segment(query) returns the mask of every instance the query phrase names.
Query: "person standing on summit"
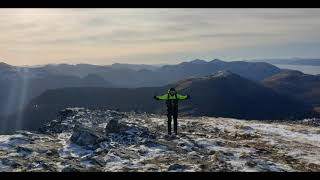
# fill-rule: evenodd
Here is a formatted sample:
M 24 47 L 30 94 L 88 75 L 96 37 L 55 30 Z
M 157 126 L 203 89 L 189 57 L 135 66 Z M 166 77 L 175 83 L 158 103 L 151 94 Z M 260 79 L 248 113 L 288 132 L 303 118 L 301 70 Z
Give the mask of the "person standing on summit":
M 168 126 L 168 134 L 171 135 L 171 126 L 172 118 L 173 116 L 174 124 L 174 131 L 177 136 L 177 129 L 178 123 L 177 125 L 178 111 L 178 101 L 181 100 L 186 100 L 190 98 L 190 96 L 188 95 L 182 95 L 178 94 L 174 88 L 170 88 L 167 93 L 161 96 L 154 96 L 154 99 L 158 100 L 162 100 L 166 101 L 167 108 Z

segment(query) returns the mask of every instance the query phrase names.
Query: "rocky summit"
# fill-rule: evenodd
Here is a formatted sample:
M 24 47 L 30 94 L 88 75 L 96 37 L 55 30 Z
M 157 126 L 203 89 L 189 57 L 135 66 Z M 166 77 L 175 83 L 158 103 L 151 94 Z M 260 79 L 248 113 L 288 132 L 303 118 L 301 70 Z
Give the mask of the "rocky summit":
M 0 171 L 47 171 L 60 172 L 133 171 L 281 171 L 320 171 L 320 127 L 305 123 L 273 122 L 264 122 L 253 120 L 242 120 L 226 118 L 202 117 L 180 117 L 179 122 L 179 136 L 166 136 L 166 117 L 153 114 L 138 113 L 130 112 L 125 113 L 102 109 L 69 108 L 60 112 L 58 118 L 51 121 L 36 132 L 18 131 L 13 135 L 0 135 Z

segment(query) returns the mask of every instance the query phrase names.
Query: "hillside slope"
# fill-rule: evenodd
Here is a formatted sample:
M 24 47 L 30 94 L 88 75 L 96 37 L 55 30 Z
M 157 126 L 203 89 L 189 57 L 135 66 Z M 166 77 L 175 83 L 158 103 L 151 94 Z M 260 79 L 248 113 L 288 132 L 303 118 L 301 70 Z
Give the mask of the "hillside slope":
M 176 88 L 183 93 L 187 93 L 192 94 L 192 98 L 184 104 L 186 106 L 190 106 L 193 111 L 192 115 L 220 116 L 223 117 L 229 117 L 245 119 L 297 119 L 305 117 L 311 114 L 310 107 L 305 105 L 301 102 L 287 96 L 279 94 L 268 88 L 264 87 L 258 83 L 251 81 L 229 71 L 221 71 L 217 73 L 209 76 L 198 78 L 193 78 L 181 81 L 175 84 Z
M 33 98 L 39 95 L 49 89 L 52 89 L 68 87 L 113 87 L 112 83 L 107 82 L 106 80 L 98 76 L 93 74 L 89 74 L 81 78 L 76 76 L 59 74 L 54 74 L 41 70 L 34 68 L 25 68 L 13 66 L 8 65 L 4 63 L 0 63 L 0 116 L 5 116 L 15 112 L 22 109 Z
M 177 83 L 161 87 L 139 88 L 130 89 L 126 88 L 66 88 L 49 90 L 32 100 L 30 104 L 22 111 L 10 117 L 2 127 L 3 131 L 9 132 L 18 128 L 29 129 L 35 129 L 42 125 L 54 117 L 59 110 L 69 107 L 79 107 L 117 109 L 124 112 L 130 111 L 154 113 L 160 113 L 164 114 L 166 110 L 165 102 L 153 100 L 153 96 L 165 93 L 171 87 L 175 87 L 183 94 L 191 94 L 191 99 L 180 103 L 180 114 L 199 116 L 227 117 L 245 119 L 290 119 L 295 120 L 305 118 L 318 117 L 311 107 L 301 102 L 289 97 L 277 93 L 253 81 L 248 80 L 236 74 L 226 71 L 221 71 L 215 74 L 201 78 L 193 78 L 177 82 Z M 19 128 L 16 124 L 20 124 Z
M 301 72 L 292 70 L 288 70 L 274 75 L 262 81 L 262 82 L 265 86 L 270 88 L 280 93 L 289 95 L 296 98 L 306 102 L 315 107 L 320 107 L 320 76 L 305 74 Z

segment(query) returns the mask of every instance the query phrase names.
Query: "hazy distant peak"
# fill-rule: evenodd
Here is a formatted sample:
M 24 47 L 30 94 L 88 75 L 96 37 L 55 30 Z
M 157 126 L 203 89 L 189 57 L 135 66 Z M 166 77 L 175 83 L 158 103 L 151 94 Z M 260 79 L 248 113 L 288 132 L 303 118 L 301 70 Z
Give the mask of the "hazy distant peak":
M 300 71 L 296 70 L 283 70 L 282 74 L 283 73 L 293 75 L 303 75 L 304 73 Z
M 3 62 L 0 62 L 0 68 L 11 68 L 12 66 Z
M 207 61 L 199 59 L 195 59 L 195 60 L 190 61 L 190 63 L 194 64 L 198 64 L 209 63 Z
M 302 72 L 295 70 L 283 70 L 283 71 L 270 77 L 266 78 L 263 82 L 267 82 L 280 81 L 287 80 L 291 79 L 290 82 L 292 81 L 292 78 L 296 80 L 299 79 L 306 77 L 311 77 L 309 78 L 314 79 L 314 77 L 317 77 L 312 75 L 302 73 Z M 307 79 L 303 79 L 304 81 Z M 305 83 L 307 83 L 306 81 Z
M 209 62 L 212 63 L 225 62 L 219 59 L 214 59 Z
M 62 64 L 48 64 L 43 67 L 55 67 L 68 66 L 72 66 L 72 65 L 64 63 L 60 63 Z
M 196 59 L 194 60 L 181 62 L 181 63 L 177 65 L 190 65 L 193 64 L 191 65 L 198 64 L 204 64 L 209 63 L 207 61 L 199 59 Z M 175 65 L 170 65 L 173 66 Z

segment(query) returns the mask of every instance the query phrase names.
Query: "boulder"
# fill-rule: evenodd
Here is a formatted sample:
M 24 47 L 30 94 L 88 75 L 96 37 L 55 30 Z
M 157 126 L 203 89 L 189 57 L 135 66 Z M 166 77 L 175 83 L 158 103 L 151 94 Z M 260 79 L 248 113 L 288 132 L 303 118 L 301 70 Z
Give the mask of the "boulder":
M 138 159 L 139 157 L 138 152 L 133 151 L 125 149 L 119 149 L 115 150 L 113 149 L 108 152 L 111 154 L 113 154 L 121 158 L 126 159 Z
M 59 153 L 58 150 L 54 149 L 51 149 L 47 151 L 46 154 L 48 156 L 54 156 L 59 157 Z
M 58 119 L 61 121 L 68 117 L 68 116 L 72 116 L 70 115 L 74 114 L 73 110 L 69 109 L 66 109 L 59 111 L 58 115 Z
M 24 166 L 22 164 L 22 163 L 19 162 L 15 160 L 6 158 L 5 159 L 1 159 L 1 163 L 4 165 L 9 166 L 13 168 L 16 168 Z
M 30 154 L 34 151 L 33 150 L 27 147 L 19 146 L 17 148 L 17 153 L 23 154 L 26 155 Z
M 172 164 L 174 165 L 170 165 L 168 169 L 168 171 L 183 170 L 187 169 L 189 167 L 185 165 L 176 164 Z
M 104 137 L 97 132 L 90 129 L 89 129 L 82 127 L 78 127 L 76 128 L 75 128 L 73 133 L 70 139 L 71 141 L 72 142 L 78 145 L 83 146 L 92 146 L 96 145 L 101 142 L 104 138 Z
M 252 168 L 258 165 L 257 164 L 255 161 L 249 160 L 251 161 L 246 162 L 245 165 L 251 167 Z
M 108 123 L 105 129 L 105 133 L 107 134 L 114 133 L 119 133 L 123 130 L 124 130 L 125 127 L 124 124 L 119 122 L 119 119 L 115 118 L 116 119 L 111 119 Z
M 97 156 L 95 156 L 91 158 L 91 162 L 96 165 L 103 167 L 106 165 L 106 161 L 101 157 Z
M 69 165 L 61 170 L 63 171 L 61 172 L 84 172 L 85 170 L 83 167 L 74 165 Z

